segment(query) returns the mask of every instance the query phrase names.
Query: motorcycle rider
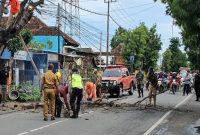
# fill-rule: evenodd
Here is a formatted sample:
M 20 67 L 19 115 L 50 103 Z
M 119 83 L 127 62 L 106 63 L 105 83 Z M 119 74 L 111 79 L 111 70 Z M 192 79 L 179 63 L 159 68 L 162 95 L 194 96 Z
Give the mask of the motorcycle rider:
M 163 84 L 161 83 L 163 83 L 164 75 L 161 71 L 158 76 L 158 81 L 157 90 L 158 88 L 159 92 L 162 92 L 163 88 Z

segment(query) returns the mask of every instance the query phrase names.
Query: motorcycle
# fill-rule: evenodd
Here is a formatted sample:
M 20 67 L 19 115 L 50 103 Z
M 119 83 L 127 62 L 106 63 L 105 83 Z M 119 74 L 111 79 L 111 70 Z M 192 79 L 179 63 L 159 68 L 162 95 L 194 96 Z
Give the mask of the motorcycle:
M 177 86 L 176 79 L 173 79 L 172 81 L 171 90 L 174 95 L 177 90 Z
M 162 84 L 163 84 L 163 88 L 166 89 L 167 89 L 168 82 L 167 78 L 164 78 Z
M 162 81 L 162 78 L 159 78 L 158 81 L 157 86 L 157 90 L 160 92 L 158 93 L 162 93 L 164 89 Z

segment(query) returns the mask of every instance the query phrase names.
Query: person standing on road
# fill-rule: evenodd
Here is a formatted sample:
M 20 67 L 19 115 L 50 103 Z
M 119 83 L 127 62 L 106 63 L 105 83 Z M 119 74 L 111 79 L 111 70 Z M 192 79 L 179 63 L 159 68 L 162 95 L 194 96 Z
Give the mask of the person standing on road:
M 138 74 L 137 72 L 136 76 L 137 82 L 137 86 L 139 97 L 138 97 L 139 99 L 142 95 L 143 98 L 143 84 L 144 74 L 142 72 L 140 67 Z
M 101 97 L 101 81 L 102 77 L 100 71 L 99 73 L 97 69 L 94 69 L 94 72 L 92 73 L 94 73 L 91 77 L 91 82 L 96 85 L 96 91 L 97 97 Z
M 193 83 L 196 95 L 196 101 L 199 101 L 200 93 L 200 71 L 198 71 L 194 78 L 194 85 Z
M 7 86 L 7 81 L 9 74 L 9 73 L 8 69 L 9 71 L 8 66 L 7 68 L 5 64 L 4 67 L 0 72 L 0 104 L 2 100 L 4 103 L 6 100 Z
M 73 116 L 72 114 L 71 118 L 78 118 L 79 110 L 80 112 L 80 107 L 83 96 L 83 85 L 82 78 L 79 74 L 77 69 L 75 68 L 73 68 L 72 71 L 73 72 L 70 79 L 69 79 L 71 82 L 71 86 L 72 92 L 70 98 L 70 103 L 72 111 L 73 111 Z M 75 101 L 76 103 L 76 108 L 75 105 Z
M 189 72 L 190 71 L 188 71 L 186 76 L 183 81 L 184 82 L 183 95 L 184 97 L 186 92 L 187 96 L 189 94 L 191 89 L 190 86 L 192 77 L 191 76 Z
M 53 64 L 49 64 L 48 69 L 42 78 L 42 87 L 44 98 L 44 104 L 43 111 L 44 121 L 47 121 L 48 119 L 48 108 L 50 102 L 51 117 L 51 120 L 55 120 L 55 93 L 58 85 L 58 81 L 55 74 L 53 72 L 54 67 Z
M 149 92 L 149 103 L 150 101 L 149 105 L 151 105 L 152 96 L 154 101 L 154 106 L 156 106 L 156 91 L 157 81 L 157 77 L 154 72 L 153 68 L 150 68 L 149 71 L 147 78 L 147 79 L 149 83 L 149 88 L 148 86 Z
M 61 74 L 62 73 L 58 72 L 55 74 L 58 80 L 59 84 L 57 88 L 56 95 L 56 105 L 55 110 L 57 111 L 55 111 L 57 119 L 58 118 L 62 117 L 61 116 L 62 107 L 63 103 L 60 98 L 62 97 L 64 99 L 65 107 L 67 108 L 68 114 L 69 116 L 70 114 L 71 109 L 67 98 L 68 91 L 68 87 L 66 85 L 65 87 L 61 80 Z

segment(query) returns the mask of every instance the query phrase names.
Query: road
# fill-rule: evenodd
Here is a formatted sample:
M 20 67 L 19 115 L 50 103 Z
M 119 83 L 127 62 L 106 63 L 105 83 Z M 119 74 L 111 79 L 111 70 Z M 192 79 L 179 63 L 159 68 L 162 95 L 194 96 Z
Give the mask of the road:
M 180 131 L 194 121 L 197 117 L 193 118 L 188 118 L 184 119 L 185 113 L 189 117 L 188 113 L 183 111 L 187 110 L 188 102 L 193 103 L 192 95 L 186 96 L 182 96 L 182 93 L 170 94 L 167 91 L 166 93 L 159 95 L 157 99 L 158 108 L 148 108 L 144 110 L 138 110 L 132 107 L 125 107 L 113 108 L 105 107 L 94 109 L 88 110 L 88 113 L 82 114 L 79 119 L 75 119 L 60 118 L 53 121 L 43 121 L 42 114 L 41 112 L 34 112 L 30 111 L 13 113 L 9 114 L 0 115 L 0 135 L 93 135 L 91 134 L 100 135 L 148 135 L 146 134 L 155 135 L 162 135 L 160 134 L 169 135 L 184 135 L 179 133 Z M 125 96 L 120 100 L 112 98 L 108 100 L 121 103 L 133 103 L 138 101 L 137 94 L 136 92 L 133 96 Z M 183 109 L 181 116 L 176 116 L 178 112 L 181 112 L 178 108 Z M 191 135 L 194 131 L 187 130 L 187 134 Z M 176 133 L 173 127 L 181 128 Z M 194 108 L 198 107 L 198 103 L 195 103 Z M 192 113 L 196 114 L 196 110 Z M 183 123 L 186 119 L 185 125 Z M 183 122 L 181 124 L 177 122 Z M 147 92 L 144 93 L 147 95 Z

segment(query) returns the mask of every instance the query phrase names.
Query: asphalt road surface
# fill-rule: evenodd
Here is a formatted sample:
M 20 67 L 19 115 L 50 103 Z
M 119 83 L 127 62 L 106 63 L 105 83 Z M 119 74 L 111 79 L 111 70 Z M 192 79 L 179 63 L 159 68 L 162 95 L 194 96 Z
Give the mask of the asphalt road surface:
M 167 92 L 162 94 L 157 97 L 157 108 L 152 107 L 142 110 L 138 110 L 138 108 L 129 107 L 125 107 L 113 108 L 105 107 L 94 109 L 89 109 L 87 112 L 89 113 L 82 114 L 78 119 L 74 119 L 60 118 L 53 121 L 43 121 L 42 112 L 34 112 L 30 111 L 22 112 L 0 115 L 0 135 L 94 135 L 149 135 L 182 135 L 183 129 L 188 126 L 189 127 L 194 126 L 190 124 L 197 119 L 197 116 L 191 118 L 189 117 L 191 113 L 188 114 L 188 103 L 190 103 L 193 108 L 189 108 L 192 110 L 198 106 L 198 103 L 194 103 L 195 105 L 192 104 L 193 99 L 192 94 L 183 97 L 181 92 L 179 92 L 174 95 Z M 130 104 L 138 101 L 137 95 L 136 91 L 133 96 L 128 96 L 124 95 L 122 99 L 111 98 L 110 101 L 121 103 L 128 103 Z M 195 132 L 191 130 L 187 130 L 185 134 L 190 135 Z M 197 112 L 197 109 L 196 111 L 192 111 L 194 116 Z M 177 115 L 180 111 L 182 115 Z M 195 124 L 199 125 L 198 124 L 198 120 Z M 183 110 L 181 112 L 179 108 Z M 180 130 L 176 130 L 177 127 Z M 147 95 L 147 92 L 144 94 Z

